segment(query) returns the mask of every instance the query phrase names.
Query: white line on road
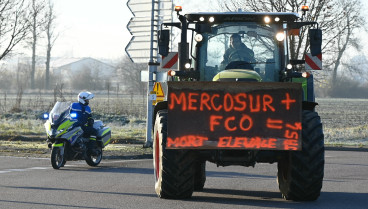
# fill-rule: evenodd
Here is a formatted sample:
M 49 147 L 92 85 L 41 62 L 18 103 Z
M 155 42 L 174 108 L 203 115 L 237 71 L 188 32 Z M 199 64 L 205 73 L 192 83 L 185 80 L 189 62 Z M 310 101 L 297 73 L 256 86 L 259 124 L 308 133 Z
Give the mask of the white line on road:
M 22 172 L 34 170 L 43 170 L 50 169 L 52 168 L 50 164 L 50 167 L 34 167 L 19 169 L 6 169 L 0 170 L 0 174 L 2 174 L 14 172 Z M 119 160 L 109 161 L 109 160 L 101 162 L 101 164 L 107 164 L 122 163 L 135 162 L 139 162 L 152 161 L 152 159 L 139 159 L 135 160 Z M 84 161 L 74 161 L 73 160 L 74 164 L 68 164 L 64 166 L 66 167 L 77 167 L 82 164 L 86 164 L 85 163 Z M 22 158 L 20 157 L 13 157 L 16 158 Z

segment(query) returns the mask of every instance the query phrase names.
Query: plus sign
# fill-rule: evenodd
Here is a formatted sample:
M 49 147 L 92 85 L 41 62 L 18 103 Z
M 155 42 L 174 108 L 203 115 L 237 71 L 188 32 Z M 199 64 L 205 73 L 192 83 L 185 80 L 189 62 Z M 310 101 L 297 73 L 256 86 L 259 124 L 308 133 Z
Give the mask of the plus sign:
M 291 103 L 295 103 L 297 101 L 294 99 L 290 99 L 290 97 L 289 93 L 286 93 L 286 99 L 282 100 L 281 103 L 286 105 L 286 110 L 289 110 L 290 109 L 290 105 Z

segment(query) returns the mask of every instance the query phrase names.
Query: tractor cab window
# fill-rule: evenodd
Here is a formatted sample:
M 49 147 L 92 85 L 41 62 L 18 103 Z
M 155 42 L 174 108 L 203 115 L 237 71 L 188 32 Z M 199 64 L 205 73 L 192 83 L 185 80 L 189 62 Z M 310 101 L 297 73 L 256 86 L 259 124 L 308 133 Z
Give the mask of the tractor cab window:
M 203 34 L 203 40 L 197 50 L 197 65 L 200 71 L 201 80 L 211 81 L 216 74 L 222 71 L 232 69 L 243 69 L 256 71 L 261 77 L 263 81 L 267 82 L 278 81 L 279 78 L 280 64 L 279 48 L 275 39 L 275 35 L 277 30 L 269 26 L 260 25 L 253 23 L 224 23 L 224 24 L 213 26 L 212 33 L 207 33 Z

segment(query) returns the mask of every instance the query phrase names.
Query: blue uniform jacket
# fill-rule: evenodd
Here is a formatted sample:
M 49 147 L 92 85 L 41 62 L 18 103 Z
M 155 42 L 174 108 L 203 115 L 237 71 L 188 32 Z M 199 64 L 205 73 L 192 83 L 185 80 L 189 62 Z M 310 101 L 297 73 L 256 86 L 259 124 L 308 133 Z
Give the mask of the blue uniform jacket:
M 79 124 L 77 125 L 84 126 L 87 122 L 89 117 L 91 117 L 91 110 L 89 106 L 88 105 L 84 105 L 80 103 L 73 103 L 71 104 L 70 113 L 76 113 L 77 115 L 77 119 Z

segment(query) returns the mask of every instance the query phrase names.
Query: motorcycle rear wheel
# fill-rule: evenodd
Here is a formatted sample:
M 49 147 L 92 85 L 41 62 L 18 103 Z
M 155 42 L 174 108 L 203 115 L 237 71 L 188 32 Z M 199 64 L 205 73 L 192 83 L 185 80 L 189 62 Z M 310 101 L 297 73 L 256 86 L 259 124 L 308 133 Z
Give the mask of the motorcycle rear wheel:
M 66 162 L 63 154 L 61 154 L 61 148 L 59 147 L 53 147 L 51 153 L 51 162 L 52 166 L 54 169 L 58 169 L 64 165 L 65 163 Z
M 94 148 L 96 153 L 98 154 L 94 154 L 91 152 L 86 152 L 85 159 L 86 163 L 90 166 L 96 166 L 101 162 L 102 158 L 102 149 L 101 147 L 98 147 Z

